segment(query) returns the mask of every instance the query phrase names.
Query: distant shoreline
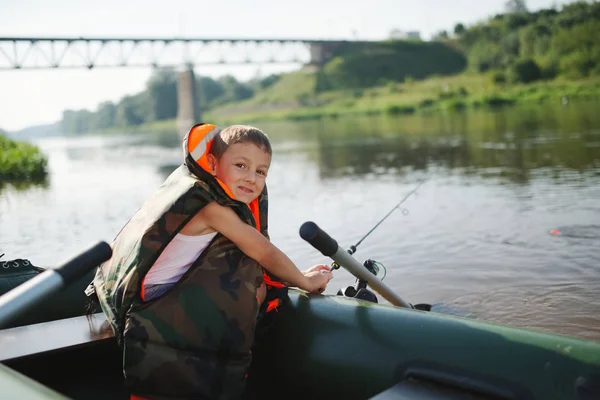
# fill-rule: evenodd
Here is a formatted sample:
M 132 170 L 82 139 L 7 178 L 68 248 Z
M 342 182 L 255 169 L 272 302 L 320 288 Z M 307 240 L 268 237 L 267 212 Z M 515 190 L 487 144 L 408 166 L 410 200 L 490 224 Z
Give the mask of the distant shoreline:
M 327 92 L 317 95 L 305 105 L 286 103 L 261 104 L 254 99 L 231 104 L 210 110 L 202 116 L 201 120 L 221 124 L 245 123 L 280 120 L 305 120 L 363 115 L 405 115 L 434 112 L 448 112 L 481 109 L 491 109 L 536 104 L 566 104 L 576 101 L 600 99 L 600 78 L 589 78 L 576 81 L 540 81 L 528 84 L 510 85 L 494 85 L 487 75 L 463 75 L 447 77 L 438 77 L 407 83 L 389 84 L 377 87 L 351 91 Z M 135 132 L 175 130 L 175 119 L 168 119 L 126 128 L 128 131 Z M 322 101 L 323 105 L 310 105 L 310 101 L 316 104 Z

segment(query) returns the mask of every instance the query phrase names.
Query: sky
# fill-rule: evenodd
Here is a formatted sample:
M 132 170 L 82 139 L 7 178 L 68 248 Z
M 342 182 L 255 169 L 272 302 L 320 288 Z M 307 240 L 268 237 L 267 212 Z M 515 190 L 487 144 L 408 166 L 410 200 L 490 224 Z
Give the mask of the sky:
M 425 41 L 441 30 L 451 31 L 457 22 L 469 25 L 503 11 L 505 0 L 372 0 L 368 1 L 346 0 L 304 0 L 295 2 L 278 0 L 228 0 L 210 1 L 106 0 L 95 2 L 86 2 L 71 0 L 0 0 L 0 37 L 191 37 L 344 39 L 379 40 L 388 38 L 390 30 L 419 31 Z M 0 129 L 15 131 L 29 126 L 59 121 L 64 109 L 95 109 L 103 101 L 118 101 L 125 95 L 142 91 L 151 73 L 151 68 L 112 68 L 108 69 L 0 70 Z M 240 79 L 298 68 L 290 64 L 281 66 L 262 65 L 197 67 L 195 73 L 213 77 L 230 74 Z M 569 1 L 527 0 L 530 11 L 562 4 Z

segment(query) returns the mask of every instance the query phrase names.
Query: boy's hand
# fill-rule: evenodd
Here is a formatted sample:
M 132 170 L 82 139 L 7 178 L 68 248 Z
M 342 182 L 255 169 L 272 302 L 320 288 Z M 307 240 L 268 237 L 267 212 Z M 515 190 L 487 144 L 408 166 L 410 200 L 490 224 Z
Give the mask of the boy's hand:
M 315 271 L 319 271 L 323 270 L 327 271 L 331 271 L 331 268 L 328 266 L 324 264 L 317 264 L 302 273 L 306 274 Z
M 312 293 L 322 293 L 326 288 L 328 283 L 333 277 L 329 267 L 322 265 L 316 265 L 303 273 L 307 279 L 307 288 L 302 288 Z

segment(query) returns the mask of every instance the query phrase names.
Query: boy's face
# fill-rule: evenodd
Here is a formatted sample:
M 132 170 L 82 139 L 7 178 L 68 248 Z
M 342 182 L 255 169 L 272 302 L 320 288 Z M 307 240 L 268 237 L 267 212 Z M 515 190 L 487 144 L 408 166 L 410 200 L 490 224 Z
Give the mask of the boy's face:
M 271 160 L 271 156 L 253 143 L 236 143 L 228 147 L 218 161 L 212 154 L 207 155 L 211 166 L 213 174 L 223 182 L 231 191 L 236 199 L 248 204 L 260 195 L 265 185 L 265 182 Z

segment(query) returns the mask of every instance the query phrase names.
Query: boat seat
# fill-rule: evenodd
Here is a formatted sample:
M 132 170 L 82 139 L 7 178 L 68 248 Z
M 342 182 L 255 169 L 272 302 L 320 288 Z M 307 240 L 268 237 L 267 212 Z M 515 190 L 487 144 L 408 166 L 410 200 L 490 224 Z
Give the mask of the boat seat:
M 35 355 L 36 356 L 51 352 L 77 348 L 91 345 L 99 342 L 115 340 L 113 332 L 103 313 L 98 313 L 88 316 L 80 316 L 69 318 L 0 330 L 0 363 Z

